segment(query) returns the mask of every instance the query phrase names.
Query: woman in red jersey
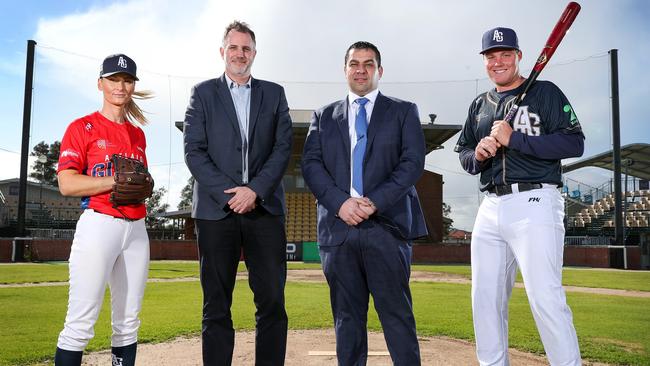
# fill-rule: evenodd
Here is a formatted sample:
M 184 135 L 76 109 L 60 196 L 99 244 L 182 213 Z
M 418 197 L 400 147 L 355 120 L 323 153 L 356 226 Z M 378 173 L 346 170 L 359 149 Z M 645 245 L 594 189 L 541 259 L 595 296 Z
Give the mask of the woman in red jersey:
M 146 141 L 141 126 L 147 123 L 142 111 L 132 98 L 150 98 L 150 92 L 135 92 L 135 86 L 137 79 L 135 61 L 123 54 L 107 56 L 103 62 L 98 81 L 98 88 L 103 94 L 103 105 L 101 110 L 73 121 L 68 127 L 62 140 L 58 168 L 59 189 L 64 196 L 81 196 L 81 205 L 84 210 L 77 224 L 69 261 L 70 286 L 68 307 L 64 327 L 59 336 L 55 358 L 55 366 L 80 365 L 83 351 L 94 334 L 94 325 L 101 309 L 106 283 L 110 286 L 112 315 L 112 364 L 121 366 L 134 365 L 137 345 L 137 334 L 140 323 L 138 316 L 141 306 L 148 271 L 149 255 L 149 241 L 145 226 L 146 206 L 142 203 L 114 208 L 108 199 L 114 182 L 111 155 L 117 154 L 140 160 L 146 165 Z

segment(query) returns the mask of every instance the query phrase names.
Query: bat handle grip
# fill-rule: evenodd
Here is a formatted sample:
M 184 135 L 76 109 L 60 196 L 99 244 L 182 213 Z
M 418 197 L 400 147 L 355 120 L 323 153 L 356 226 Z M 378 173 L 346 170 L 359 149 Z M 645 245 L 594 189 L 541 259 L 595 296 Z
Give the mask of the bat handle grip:
M 518 104 L 513 104 L 512 106 L 504 118 L 504 121 L 508 122 L 511 125 L 519 107 Z

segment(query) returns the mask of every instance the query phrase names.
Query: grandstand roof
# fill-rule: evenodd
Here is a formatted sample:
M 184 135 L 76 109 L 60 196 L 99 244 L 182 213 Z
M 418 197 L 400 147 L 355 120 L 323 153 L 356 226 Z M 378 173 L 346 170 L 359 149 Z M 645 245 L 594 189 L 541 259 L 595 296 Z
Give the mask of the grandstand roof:
M 427 123 L 422 125 L 423 131 L 425 136 L 426 148 L 426 153 L 442 148 L 442 144 L 452 137 L 462 129 L 462 125 L 453 125 L 441 124 Z M 294 129 L 294 143 L 298 145 L 301 151 L 304 143 L 309 126 L 311 117 L 314 111 L 310 110 L 291 110 L 290 113 L 292 118 Z
M 650 180 L 650 144 L 642 143 L 635 143 L 621 147 L 621 155 L 622 173 L 643 179 Z M 614 171 L 613 160 L 613 150 L 609 151 L 572 163 L 563 166 L 563 172 L 568 172 L 582 168 L 592 166 Z
M 425 136 L 426 148 L 426 153 L 442 148 L 442 144 L 452 137 L 462 129 L 462 125 L 436 124 L 430 122 L 421 125 Z M 294 152 L 298 147 L 298 151 L 301 151 L 307 134 L 313 110 L 295 109 L 297 110 L 290 110 L 290 114 L 293 122 L 293 128 Z M 184 122 L 178 121 L 175 124 L 178 129 L 182 131 Z

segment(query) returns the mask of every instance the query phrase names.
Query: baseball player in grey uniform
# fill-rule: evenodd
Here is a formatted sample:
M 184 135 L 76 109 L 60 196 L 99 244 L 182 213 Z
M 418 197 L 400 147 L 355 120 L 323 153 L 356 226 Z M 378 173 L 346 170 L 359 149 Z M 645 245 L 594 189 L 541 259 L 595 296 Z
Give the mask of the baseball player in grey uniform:
M 564 200 L 557 188 L 562 185 L 560 159 L 581 156 L 584 148 L 584 137 L 578 120 L 568 100 L 557 86 L 547 81 L 538 81 L 534 83 L 521 103 L 512 126 L 502 120 L 519 93 L 525 80 L 520 74 L 519 63 L 522 57 L 515 30 L 499 27 L 485 32 L 482 41 L 482 54 L 487 73 L 495 88 L 477 97 L 471 104 L 463 130 L 455 148 L 464 169 L 471 174 L 480 174 L 481 190 L 486 193 L 476 217 L 471 244 L 473 317 L 478 360 L 481 365 L 508 365 L 508 305 L 518 266 L 521 271 L 531 309 L 549 361 L 553 365 L 581 365 L 581 359 L 571 311 L 567 304 L 561 281 L 562 273 L 564 234 Z

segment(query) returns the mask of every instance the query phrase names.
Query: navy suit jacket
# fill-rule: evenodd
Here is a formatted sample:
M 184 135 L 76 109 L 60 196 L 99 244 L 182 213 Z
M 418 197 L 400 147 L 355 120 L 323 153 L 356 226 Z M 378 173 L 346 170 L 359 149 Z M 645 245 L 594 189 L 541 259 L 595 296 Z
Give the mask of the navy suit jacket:
M 227 189 L 242 185 L 242 141 L 235 107 L 224 74 L 220 78 L 207 80 L 194 86 L 185 116 L 184 127 L 184 147 L 185 161 L 195 180 L 193 193 L 192 218 L 216 220 L 224 218 L 230 213 L 227 203 L 233 195 L 222 192 Z M 284 91 L 280 85 L 262 80 L 252 79 L 248 142 L 249 186 L 257 195 L 259 204 L 273 215 L 284 215 L 286 210 L 282 180 L 290 158 L 292 138 L 292 124 Z
M 423 173 L 425 157 L 425 144 L 416 104 L 383 95 L 379 92 L 372 112 L 367 133 L 368 137 L 364 161 L 363 177 L 364 193 L 377 207 L 377 212 L 370 218 L 385 226 L 397 236 L 409 241 L 427 234 L 426 225 L 414 185 Z M 325 106 L 313 114 L 303 153 L 302 166 L 303 177 L 318 201 L 318 231 L 319 245 L 324 246 L 340 245 L 347 236 L 349 226 L 337 216 L 341 206 L 350 196 L 351 169 L 350 164 L 350 142 L 348 124 L 348 100 L 344 99 Z

